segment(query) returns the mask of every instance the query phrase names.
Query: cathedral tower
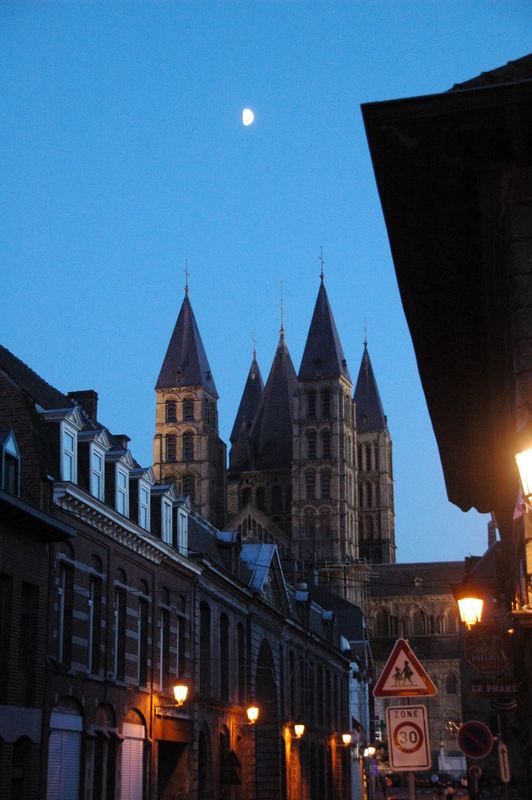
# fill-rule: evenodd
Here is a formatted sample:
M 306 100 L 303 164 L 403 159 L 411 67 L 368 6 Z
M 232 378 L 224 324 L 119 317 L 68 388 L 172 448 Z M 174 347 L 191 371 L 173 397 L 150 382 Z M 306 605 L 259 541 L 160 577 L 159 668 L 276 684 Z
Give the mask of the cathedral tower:
M 154 443 L 154 472 L 156 479 L 162 483 L 174 483 L 179 496 L 188 495 L 195 508 L 214 525 L 223 528 L 225 521 L 225 480 L 226 448 L 218 434 L 217 391 L 189 298 L 188 286 L 156 385 L 156 421 Z
M 356 407 L 357 451 L 358 523 L 360 557 L 375 563 L 395 563 L 396 559 L 394 516 L 394 493 L 392 459 L 392 444 L 376 381 L 365 340 L 362 360 L 354 395 Z
M 284 328 L 281 327 L 279 342 L 264 390 L 258 392 L 262 382 L 255 356 L 248 377 L 231 436 L 230 464 L 228 476 L 228 502 L 230 525 L 254 541 L 276 542 L 282 558 L 288 554 L 291 534 L 292 480 L 292 438 L 293 432 L 292 401 L 297 385 L 297 379 L 285 339 Z
M 333 583 L 339 594 L 347 599 L 352 599 L 351 564 L 358 558 L 355 504 L 355 431 L 354 404 L 351 398 L 352 384 L 325 287 L 323 274 L 298 376 L 298 387 L 294 403 L 293 467 L 292 475 L 293 491 L 293 555 L 298 561 L 301 569 L 317 569 L 320 579 Z

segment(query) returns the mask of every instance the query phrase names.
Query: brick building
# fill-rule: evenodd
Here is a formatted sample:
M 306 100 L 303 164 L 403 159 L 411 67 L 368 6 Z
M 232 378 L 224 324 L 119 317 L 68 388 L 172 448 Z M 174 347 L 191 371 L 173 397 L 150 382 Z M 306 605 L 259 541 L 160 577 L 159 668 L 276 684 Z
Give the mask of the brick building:
M 130 454 L 128 436 L 112 434 L 98 419 L 97 394 L 91 391 L 61 394 L 4 348 L 0 349 L 0 444 L 2 449 L 0 507 L 0 797 L 126 800 L 241 798 L 347 798 L 350 764 L 340 736 L 348 726 L 349 661 L 332 612 L 313 599 L 304 585 L 293 588 L 286 582 L 275 544 L 249 541 L 235 532 L 220 530 L 195 511 L 187 498 L 177 496 L 174 482 L 157 483 L 152 467 L 142 468 Z M 171 691 L 176 680 L 188 686 L 187 700 L 178 707 Z M 259 707 L 259 720 L 251 726 L 245 710 L 252 701 Z M 307 725 L 302 739 L 293 734 L 296 721 Z

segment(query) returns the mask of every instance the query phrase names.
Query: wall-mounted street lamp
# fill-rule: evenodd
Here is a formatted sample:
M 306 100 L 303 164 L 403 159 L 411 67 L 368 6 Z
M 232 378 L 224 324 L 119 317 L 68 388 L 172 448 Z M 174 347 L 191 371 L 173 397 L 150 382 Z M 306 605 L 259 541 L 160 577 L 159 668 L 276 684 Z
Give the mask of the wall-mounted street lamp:
M 305 725 L 301 723 L 295 723 L 293 727 L 294 733 L 295 738 L 299 739 L 304 735 L 305 729 Z
M 352 739 L 352 734 L 348 732 L 346 732 L 342 734 L 342 740 L 343 744 L 347 747 L 351 745 Z
M 458 605 L 460 617 L 461 621 L 470 629 L 475 624 L 481 622 L 483 604 L 482 593 L 466 580 L 463 583 L 452 587 L 453 595 Z
M 366 758 L 370 757 L 371 758 L 375 755 L 376 751 L 376 750 L 375 746 L 371 745 L 364 749 L 364 757 Z
M 254 725 L 258 718 L 259 714 L 259 709 L 256 705 L 252 704 L 247 709 L 247 716 L 250 725 Z
M 517 434 L 515 442 L 515 458 L 517 465 L 522 489 L 523 497 L 529 507 L 532 502 L 532 421 L 530 418 Z
M 188 694 L 188 685 L 180 681 L 176 681 L 172 686 L 172 690 L 175 701 L 173 704 L 161 705 L 155 706 L 155 714 L 158 716 L 164 716 L 166 714 L 182 707 L 186 701 Z

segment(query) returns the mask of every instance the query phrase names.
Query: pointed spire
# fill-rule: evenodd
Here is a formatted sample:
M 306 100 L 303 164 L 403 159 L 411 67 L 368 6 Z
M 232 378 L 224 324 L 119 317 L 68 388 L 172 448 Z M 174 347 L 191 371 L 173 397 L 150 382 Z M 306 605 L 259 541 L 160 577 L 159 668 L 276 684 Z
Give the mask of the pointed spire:
M 264 386 L 262 376 L 256 358 L 255 342 L 254 341 L 253 357 L 251 365 L 230 437 L 230 441 L 234 444 L 238 437 L 243 421 L 250 427 L 256 412 Z
M 299 380 L 312 380 L 318 378 L 334 378 L 342 376 L 351 382 L 347 364 L 337 330 L 325 287 L 322 278 L 299 372 Z
M 168 347 L 156 385 L 156 389 L 163 388 L 171 388 L 179 386 L 202 386 L 207 389 L 218 399 L 218 395 L 189 298 L 187 284 L 185 295 Z
M 292 400 L 297 388 L 297 378 L 283 334 L 281 335 L 270 372 L 260 400 L 250 434 L 255 456 L 255 468 L 260 469 L 281 469 L 290 468 L 292 460 L 292 437 L 293 433 L 292 412 Z
M 356 421 L 357 429 L 362 432 L 381 430 L 386 429 L 387 424 L 378 389 L 367 347 L 367 340 L 365 335 L 363 355 L 354 394 L 354 398 L 356 405 Z

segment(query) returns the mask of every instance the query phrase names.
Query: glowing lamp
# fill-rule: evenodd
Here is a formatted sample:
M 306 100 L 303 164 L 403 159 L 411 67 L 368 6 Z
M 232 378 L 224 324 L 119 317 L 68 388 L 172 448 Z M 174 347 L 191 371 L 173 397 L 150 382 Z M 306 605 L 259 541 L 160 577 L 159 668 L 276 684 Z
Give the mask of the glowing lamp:
M 461 621 L 469 628 L 481 621 L 483 606 L 483 602 L 482 598 L 473 596 L 465 596 L 457 599 Z
M 180 683 L 175 683 L 173 687 L 173 691 L 175 700 L 177 706 L 183 705 L 187 698 L 188 692 L 188 685 Z
M 351 733 L 347 733 L 347 732 L 342 734 L 342 741 L 345 746 L 350 746 L 352 739 Z
M 294 733 L 295 737 L 299 739 L 300 738 L 302 737 L 305 731 L 305 725 L 301 723 L 298 723 L 294 724 Z
M 515 450 L 515 457 L 518 469 L 524 499 L 530 504 L 532 500 L 532 421 L 529 419 L 517 434 Z
M 370 757 L 372 757 L 375 755 L 376 751 L 376 750 L 375 746 L 371 745 L 367 748 L 369 758 Z
M 252 705 L 247 708 L 247 716 L 250 724 L 252 725 L 257 721 L 259 714 L 259 709 L 256 705 Z

